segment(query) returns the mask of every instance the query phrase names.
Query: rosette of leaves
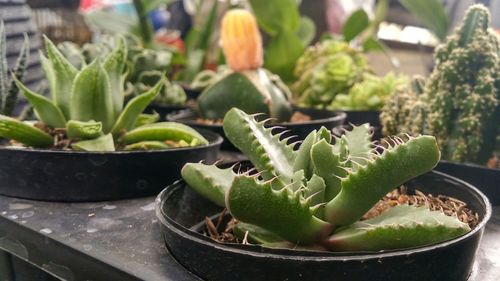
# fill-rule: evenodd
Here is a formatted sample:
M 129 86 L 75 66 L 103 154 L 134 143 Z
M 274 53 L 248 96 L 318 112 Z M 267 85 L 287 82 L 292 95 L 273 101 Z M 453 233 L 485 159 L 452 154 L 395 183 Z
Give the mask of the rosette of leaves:
M 396 75 L 393 73 L 389 73 L 385 76 L 381 77 L 368 73 L 364 73 L 362 81 L 356 84 L 350 89 L 348 93 L 344 94 L 343 93 L 336 95 L 334 100 L 328 109 L 339 110 L 375 110 L 373 111 L 381 110 L 384 105 L 387 98 L 398 88 L 406 86 L 409 82 L 408 78 L 404 75 Z
M 138 95 L 149 89 L 159 81 L 162 80 L 163 85 L 159 94 L 152 103 L 156 105 L 184 105 L 187 98 L 183 88 L 165 79 L 160 79 L 163 75 L 162 73 L 167 73 L 171 71 L 173 56 L 172 51 L 165 49 L 160 49 L 156 50 L 143 48 L 140 41 L 135 36 L 128 34 L 123 37 L 127 46 L 126 73 L 124 77 L 124 82 L 127 87 L 127 96 L 133 97 Z M 98 58 L 104 59 L 107 56 L 116 48 L 120 37 L 108 35 L 103 35 L 101 39 L 98 43 L 87 43 L 81 48 L 75 44 L 70 42 L 65 42 L 58 44 L 58 48 L 73 66 L 79 69 Z
M 445 43 L 437 47 L 435 53 L 436 66 L 427 81 L 422 94 L 417 90 L 409 88 L 407 92 L 397 91 L 384 111 L 381 122 L 386 126 L 388 132 L 404 128 L 411 128 L 411 131 L 435 135 L 443 155 L 443 159 L 461 162 L 472 162 L 484 165 L 493 154 L 500 130 L 500 46 L 498 37 L 490 27 L 490 14 L 487 8 L 482 5 L 473 5 L 468 9 L 463 22 L 448 38 Z M 393 106 L 401 101 L 408 103 L 406 107 Z
M 7 42 L 5 28 L 2 20 L 0 22 L 0 114 L 9 116 L 13 114 L 17 102 L 19 91 L 19 89 L 13 79 L 10 79 L 7 58 L 6 46 Z M 29 55 L 29 37 L 24 33 L 24 42 L 21 48 L 19 55 L 11 72 L 20 80 L 22 80 L 25 74 Z
M 249 242 L 276 247 L 296 246 L 313 247 L 318 246 L 334 251 L 368 250 L 375 251 L 413 247 L 435 243 L 456 237 L 470 231 L 469 225 L 461 222 L 457 217 L 449 216 L 440 211 L 432 211 L 425 207 L 403 205 L 392 208 L 371 219 L 360 221 L 361 217 L 379 201 L 385 194 L 411 179 L 429 171 L 439 162 L 440 154 L 435 138 L 431 136 L 403 137 L 388 138 L 384 147 L 374 145 L 371 141 L 371 132 L 367 124 L 352 129 L 340 137 L 334 136 L 325 128 L 310 133 L 297 150 L 293 149 L 294 145 L 271 133 L 272 129 L 235 107 L 224 118 L 223 129 L 229 140 L 245 154 L 255 167 L 255 172 L 235 173 L 232 168 L 224 169 L 200 163 L 187 163 L 182 170 L 182 176 L 192 189 L 221 207 L 225 207 L 238 222 L 234 231 L 236 235 L 243 234 Z
M 14 81 L 33 108 L 39 121 L 35 125 L 2 115 L 0 115 L 0 136 L 31 147 L 42 148 L 59 148 L 90 151 L 141 150 L 163 149 L 174 147 L 207 144 L 207 140 L 192 128 L 181 124 L 170 122 L 156 123 L 155 117 L 142 114 L 145 108 L 159 93 L 163 85 L 162 80 L 145 92 L 133 98 L 124 106 L 123 78 L 125 74 L 127 51 L 124 39 L 120 39 L 116 48 L 105 57 L 96 59 L 78 70 L 58 50 L 49 39 L 45 38 L 47 53 L 47 57 L 41 54 L 41 62 L 50 86 L 52 99 L 49 99 L 28 89 L 14 76 Z
M 362 80 L 364 74 L 370 71 L 366 58 L 362 52 L 349 46 L 346 42 L 331 39 L 320 42 L 313 46 L 309 47 L 298 61 L 294 73 L 298 80 L 292 85 L 291 89 L 294 94 L 299 106 L 322 108 L 330 106 L 338 94 L 347 94 L 354 85 Z

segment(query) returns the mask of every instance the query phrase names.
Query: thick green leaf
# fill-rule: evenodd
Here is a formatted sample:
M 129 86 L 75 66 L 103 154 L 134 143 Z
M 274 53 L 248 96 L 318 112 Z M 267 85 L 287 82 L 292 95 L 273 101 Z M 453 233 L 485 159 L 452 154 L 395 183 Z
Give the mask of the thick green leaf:
M 89 151 L 104 152 L 108 152 L 115 151 L 115 148 L 113 138 L 111 134 L 107 134 L 96 139 L 86 140 L 75 143 L 72 144 L 72 148 L 75 150 Z
M 135 97 L 127 103 L 126 107 L 121 113 L 113 127 L 111 131 L 115 137 L 120 133 L 124 131 L 128 131 L 134 128 L 135 125 L 138 118 L 144 110 L 154 99 L 158 95 L 163 85 L 164 81 L 162 78 L 155 86 L 145 93 Z
M 93 121 L 84 122 L 73 120 L 68 120 L 66 127 L 67 130 L 66 133 L 69 139 L 94 139 L 102 135 L 102 123 Z
M 377 251 L 384 250 L 408 248 L 436 243 L 454 238 L 470 231 L 470 227 L 466 224 L 459 221 L 457 217 L 445 215 L 442 211 L 430 211 L 427 206 L 418 207 L 406 205 L 401 205 L 390 209 L 379 216 L 364 221 L 360 221 L 340 229 L 330 237 L 330 239 L 323 244 L 334 251 Z
M 198 193 L 221 207 L 225 207 L 225 195 L 230 188 L 236 174 L 233 172 L 232 168 L 221 169 L 214 165 L 206 165 L 202 163 L 188 163 L 182 168 L 181 173 L 182 177 L 191 188 Z
M 14 140 L 23 144 L 27 146 L 38 147 L 47 147 L 53 145 L 53 139 L 50 135 L 39 129 L 31 125 L 22 122 L 18 120 L 4 115 L 0 115 L 0 137 Z
M 14 81 L 30 104 L 32 105 L 38 117 L 42 122 L 51 127 L 56 128 L 64 128 L 66 124 L 66 120 L 62 112 L 52 101 L 45 97 L 32 91 L 29 89 L 13 76 Z
M 293 70 L 294 70 L 296 62 L 303 53 L 305 48 L 301 41 L 294 32 L 282 30 L 271 40 L 265 50 L 265 68 L 278 75 L 286 82 L 294 80 Z
M 127 56 L 127 49 L 125 44 L 125 40 L 123 37 L 119 37 L 118 41 L 118 45 L 113 52 L 108 55 L 104 62 L 104 68 L 108 74 L 110 86 L 110 92 L 112 97 L 114 113 L 115 117 L 119 116 L 123 108 L 124 100 L 124 85 L 125 79 L 124 70 L 126 66 Z
M 425 26 L 433 33 L 442 41 L 445 41 L 449 28 L 449 20 L 441 0 L 400 0 L 400 3 L 411 13 Z
M 76 76 L 71 93 L 71 119 L 85 122 L 93 120 L 103 123 L 103 132 L 105 133 L 109 132 L 114 122 L 113 102 L 111 92 L 110 94 L 109 79 L 107 74 L 99 60 L 95 60 L 94 62 L 82 69 L 82 71 Z
M 46 48 L 49 61 L 50 60 L 52 68 L 47 75 L 48 80 L 53 79 L 50 84 L 52 97 L 56 104 L 61 110 L 65 117 L 69 120 L 70 112 L 70 105 L 71 93 L 73 82 L 78 71 L 60 52 L 54 44 L 46 37 L 45 37 Z
M 300 23 L 300 14 L 296 0 L 249 0 L 251 7 L 260 27 L 267 33 L 274 36 L 286 29 L 288 32 L 294 32 L 298 30 Z
M 160 115 L 156 112 L 152 113 L 154 114 L 140 114 L 138 117 L 134 126 L 134 128 L 139 127 L 145 125 L 156 123 L 160 118 Z
M 161 122 L 148 125 L 146 125 L 136 128 L 129 132 L 125 134 L 124 139 L 123 139 L 126 144 L 130 144 L 143 141 L 164 141 L 168 140 L 175 141 L 184 141 L 190 144 L 195 143 L 192 145 L 201 144 L 208 144 L 208 142 L 202 135 L 192 128 L 186 125 L 180 123 L 170 122 Z
M 27 64 L 28 64 L 30 48 L 28 35 L 24 32 L 24 41 L 20 52 L 15 65 L 12 71 L 15 77 L 22 81 L 26 72 Z M 19 88 L 17 86 L 15 81 L 11 79 L 7 95 L 4 102 L 3 114 L 8 115 L 12 115 L 17 103 L 18 99 Z
M 343 26 L 342 31 L 343 36 L 345 41 L 348 42 L 355 38 L 357 36 L 361 34 L 370 24 L 368 16 L 363 9 L 359 9 L 351 14 L 351 15 L 346 21 Z
M 301 17 L 300 24 L 299 28 L 296 33 L 297 37 L 302 41 L 303 46 L 309 46 L 316 34 L 316 26 L 313 20 L 312 20 L 308 17 Z
M 4 99 L 7 92 L 8 84 L 8 66 L 6 56 L 6 37 L 5 28 L 4 24 L 2 20 L 0 20 L 0 112 L 4 111 L 3 110 Z
M 159 141 L 145 141 L 141 142 L 135 143 L 125 146 L 124 150 L 130 151 L 131 150 L 146 150 L 144 151 L 151 150 L 161 150 L 170 148 L 170 146 L 163 142 Z

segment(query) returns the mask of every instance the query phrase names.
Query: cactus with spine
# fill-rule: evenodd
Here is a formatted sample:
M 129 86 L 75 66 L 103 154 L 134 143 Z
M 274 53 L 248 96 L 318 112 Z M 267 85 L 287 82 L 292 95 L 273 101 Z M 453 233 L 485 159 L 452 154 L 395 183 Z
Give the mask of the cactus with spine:
M 0 136 L 24 145 L 37 148 L 57 148 L 59 141 L 66 140 L 65 148 L 74 150 L 95 151 L 140 150 L 164 149 L 172 147 L 201 145 L 209 142 L 192 128 L 181 124 L 170 122 L 155 123 L 158 117 L 142 114 L 145 108 L 159 93 L 163 83 L 162 79 L 149 90 L 133 98 L 124 106 L 123 78 L 125 70 L 127 51 L 124 39 L 120 39 L 116 48 L 105 57 L 96 59 L 78 70 L 67 60 L 49 39 L 45 37 L 47 57 L 40 53 L 43 68 L 49 82 L 52 99 L 47 98 L 29 89 L 13 75 L 13 80 L 32 106 L 39 121 L 38 123 L 24 122 L 0 114 Z
M 0 21 L 0 114 L 9 116 L 13 114 L 18 99 L 19 89 L 13 79 L 9 79 L 9 70 L 8 70 L 6 46 L 7 42 L 5 28 L 3 21 Z M 26 33 L 24 36 L 24 42 L 21 48 L 19 55 L 11 72 L 20 80 L 22 80 L 25 74 L 29 55 L 29 39 Z
M 237 107 L 248 113 L 263 113 L 279 121 L 288 121 L 292 115 L 292 110 L 290 102 L 291 94 L 286 86 L 279 77 L 262 68 L 263 62 L 263 54 L 262 39 L 258 29 L 256 20 L 250 12 L 240 9 L 235 9 L 227 12 L 222 20 L 221 31 L 221 45 L 230 71 L 225 72 L 222 76 L 212 80 L 212 84 L 205 89 L 198 98 L 198 110 L 201 118 L 217 120 L 223 119 L 225 114 L 233 107 Z M 204 71 L 201 75 L 207 75 Z
M 443 159 L 461 162 L 471 162 L 483 164 L 492 156 L 500 129 L 499 123 L 500 117 L 500 48 L 498 36 L 490 29 L 490 15 L 487 9 L 481 5 L 472 5 L 466 14 L 463 22 L 447 40 L 444 44 L 438 47 L 435 53 L 436 65 L 427 82 L 423 94 L 416 96 L 409 88 L 409 92 L 396 92 L 384 110 L 381 120 L 386 129 L 390 133 L 396 130 L 411 128 L 409 131 L 435 135 L 443 155 Z M 398 108 L 394 106 L 398 100 L 406 100 L 407 105 Z
M 439 161 L 440 155 L 435 138 L 431 136 L 409 136 L 388 138 L 385 147 L 372 143 L 370 127 L 366 124 L 352 129 L 340 137 L 334 136 L 325 128 L 310 133 L 297 150 L 278 135 L 273 135 L 270 128 L 266 128 L 265 121 L 257 121 L 254 115 L 249 115 L 234 107 L 225 116 L 223 125 L 224 131 L 229 140 L 249 158 L 258 173 L 235 173 L 232 168 L 224 169 L 201 163 L 187 163 L 182 170 L 182 177 L 192 189 L 221 207 L 227 208 L 231 215 L 239 221 L 234 230 L 235 235 L 243 234 L 252 242 L 269 246 L 287 247 L 286 245 L 317 248 L 317 246 L 333 251 L 356 250 L 383 250 L 419 246 L 438 242 L 456 237 L 470 230 L 468 225 L 451 216 L 427 208 L 407 205 L 397 206 L 376 217 L 363 221 L 359 219 L 386 194 L 411 179 L 431 170 Z

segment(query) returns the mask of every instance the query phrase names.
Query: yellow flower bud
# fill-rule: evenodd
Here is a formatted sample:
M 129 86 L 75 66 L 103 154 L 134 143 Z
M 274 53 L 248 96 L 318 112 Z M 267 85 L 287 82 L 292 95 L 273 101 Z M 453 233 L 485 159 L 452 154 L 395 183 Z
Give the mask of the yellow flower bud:
M 248 11 L 241 9 L 234 9 L 227 12 L 222 20 L 220 44 L 223 49 L 226 60 L 226 62 L 233 71 L 242 71 L 256 69 L 263 65 L 263 55 L 262 40 L 255 17 Z

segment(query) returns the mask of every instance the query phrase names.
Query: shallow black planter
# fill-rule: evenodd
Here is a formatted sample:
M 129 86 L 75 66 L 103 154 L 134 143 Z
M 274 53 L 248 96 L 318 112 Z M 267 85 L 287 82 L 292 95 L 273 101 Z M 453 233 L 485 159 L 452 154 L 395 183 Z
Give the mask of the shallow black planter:
M 220 136 L 211 132 L 205 131 L 201 133 L 210 141 L 210 145 L 187 148 L 182 148 L 159 151 L 141 151 L 95 152 L 63 151 L 0 148 L 0 195 L 37 200 L 75 202 L 114 200 L 152 195 L 156 195 L 167 184 L 180 177 L 180 170 L 186 162 L 196 162 L 203 160 L 210 162 L 217 160 L 217 156 L 222 140 Z
M 474 187 L 453 177 L 437 172 L 430 172 L 408 183 L 410 189 L 416 188 L 426 193 L 441 194 L 452 196 L 466 202 L 471 209 L 479 214 L 480 224 L 467 234 L 452 240 L 428 246 L 396 251 L 376 252 L 354 252 L 336 253 L 264 248 L 256 245 L 242 245 L 218 243 L 193 230 L 207 216 L 217 215 L 221 209 L 198 195 L 185 185 L 184 181 L 179 181 L 168 187 L 157 197 L 156 211 L 164 238 L 170 253 L 185 267 L 203 279 L 210 280 L 332 280 L 340 281 L 347 280 L 363 281 L 368 280 L 418 280 L 455 281 L 466 280 L 470 274 L 475 256 L 485 225 L 491 214 L 491 207 L 486 197 Z
M 475 186 L 485 194 L 489 199 L 492 205 L 496 206 L 500 205 L 500 169 L 491 169 L 483 166 L 472 164 L 467 164 L 445 161 L 441 161 L 436 168 L 437 170 L 461 179 Z
M 324 110 L 305 108 L 296 108 L 297 111 L 309 115 L 312 120 L 310 121 L 295 123 L 275 123 L 270 126 L 278 126 L 282 128 L 276 130 L 290 130 L 290 132 L 283 135 L 283 137 L 292 136 L 298 136 L 292 140 L 302 140 L 313 130 L 321 128 L 323 126 L 329 129 L 332 129 L 343 124 L 347 115 L 343 112 L 339 112 Z M 194 109 L 187 109 L 172 113 L 167 115 L 167 120 L 170 121 L 180 122 L 195 128 L 210 130 L 219 134 L 225 137 L 225 135 L 221 124 L 201 124 L 197 122 L 198 114 Z M 235 147 L 225 138 L 221 148 L 225 150 L 237 151 L 237 148 Z

